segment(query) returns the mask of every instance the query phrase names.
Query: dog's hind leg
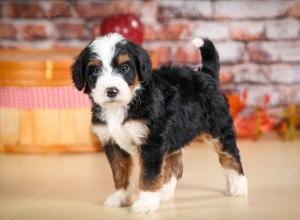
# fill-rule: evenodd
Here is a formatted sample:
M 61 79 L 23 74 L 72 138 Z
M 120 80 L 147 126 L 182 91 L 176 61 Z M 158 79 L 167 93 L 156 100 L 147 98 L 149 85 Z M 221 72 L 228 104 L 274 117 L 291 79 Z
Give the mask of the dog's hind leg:
M 244 175 L 244 174 L 240 158 L 239 150 L 236 145 L 236 140 L 235 135 L 229 134 L 227 134 L 220 138 L 220 142 L 218 152 L 219 156 L 219 160 L 224 170 L 227 183 L 225 194 L 229 196 L 235 196 L 246 195 L 248 192 L 248 184 L 247 179 Z
M 227 187 L 226 185 L 225 195 L 230 196 L 237 196 L 246 195 L 248 192 L 248 184 L 247 179 L 244 174 L 240 158 L 239 150 L 236 145 L 236 140 L 235 133 L 233 127 L 231 127 L 219 138 L 213 138 L 209 135 L 205 138 L 214 148 L 218 154 L 220 162 L 223 168 L 225 173 L 226 181 Z

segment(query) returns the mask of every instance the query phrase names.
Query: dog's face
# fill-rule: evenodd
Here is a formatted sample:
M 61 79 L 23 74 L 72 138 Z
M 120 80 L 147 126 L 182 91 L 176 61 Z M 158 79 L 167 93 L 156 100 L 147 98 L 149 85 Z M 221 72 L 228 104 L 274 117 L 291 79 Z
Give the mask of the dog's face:
M 118 107 L 128 105 L 134 96 L 137 89 L 141 88 L 141 86 L 148 82 L 151 76 L 152 69 L 150 59 L 146 51 L 137 45 L 124 39 L 121 35 L 114 33 L 110 33 L 110 34 L 97 38 L 93 41 L 80 53 L 72 67 L 72 74 L 75 85 L 78 90 L 83 90 L 91 96 L 95 103 L 99 104 L 102 107 Z

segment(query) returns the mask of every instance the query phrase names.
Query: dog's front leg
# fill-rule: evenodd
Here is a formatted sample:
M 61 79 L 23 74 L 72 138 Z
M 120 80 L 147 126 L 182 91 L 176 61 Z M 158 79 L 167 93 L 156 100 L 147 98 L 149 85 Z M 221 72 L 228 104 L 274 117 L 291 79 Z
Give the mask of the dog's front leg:
M 120 148 L 117 144 L 113 143 L 109 143 L 105 145 L 104 149 L 112 170 L 113 177 L 116 191 L 107 198 L 104 203 L 105 206 L 114 207 L 129 206 L 131 203 L 131 195 L 134 190 L 134 182 L 131 177 L 132 177 L 133 162 L 131 156 L 126 152 Z
M 144 214 L 150 213 L 154 211 L 159 208 L 160 202 L 160 190 L 162 186 L 162 168 L 164 157 L 163 153 L 159 150 L 154 150 L 154 146 L 144 145 L 141 148 L 140 156 L 141 164 L 141 170 L 139 182 L 139 196 L 137 200 L 133 204 L 131 208 L 132 212 Z

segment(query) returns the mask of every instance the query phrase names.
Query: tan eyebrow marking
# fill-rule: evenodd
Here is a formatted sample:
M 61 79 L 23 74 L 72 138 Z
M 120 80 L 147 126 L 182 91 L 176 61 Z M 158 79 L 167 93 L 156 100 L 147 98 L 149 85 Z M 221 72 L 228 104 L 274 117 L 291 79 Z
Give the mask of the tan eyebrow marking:
M 126 54 L 120 54 L 117 58 L 117 60 L 118 64 L 122 64 L 129 60 L 130 59 L 128 55 Z
M 102 61 L 94 57 L 90 58 L 90 59 L 88 63 L 88 66 L 98 66 L 98 67 L 102 66 Z

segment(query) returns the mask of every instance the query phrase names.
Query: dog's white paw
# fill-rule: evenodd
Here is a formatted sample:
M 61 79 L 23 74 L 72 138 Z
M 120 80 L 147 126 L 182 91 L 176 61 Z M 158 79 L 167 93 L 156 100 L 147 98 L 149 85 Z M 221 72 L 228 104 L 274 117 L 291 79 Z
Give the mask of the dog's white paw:
M 130 198 L 128 194 L 125 190 L 121 189 L 122 190 L 118 190 L 107 197 L 104 203 L 104 206 L 111 207 L 117 207 L 126 206 L 130 205 Z
M 134 202 L 132 206 L 131 207 L 131 211 L 135 213 L 142 214 L 147 214 L 152 212 L 158 209 L 160 204 L 160 198 L 159 193 L 155 192 L 140 192 L 138 200 Z
M 232 170 L 226 170 L 225 174 L 226 174 L 227 181 L 227 185 L 225 193 L 226 196 L 243 196 L 248 194 L 248 183 L 247 178 L 243 175 L 239 175 L 236 171 Z
M 166 201 L 172 200 L 174 197 L 175 190 L 176 186 L 177 180 L 175 176 L 172 176 L 170 180 L 170 181 L 165 184 L 164 184 L 160 190 L 160 195 L 161 201 L 165 202 Z

